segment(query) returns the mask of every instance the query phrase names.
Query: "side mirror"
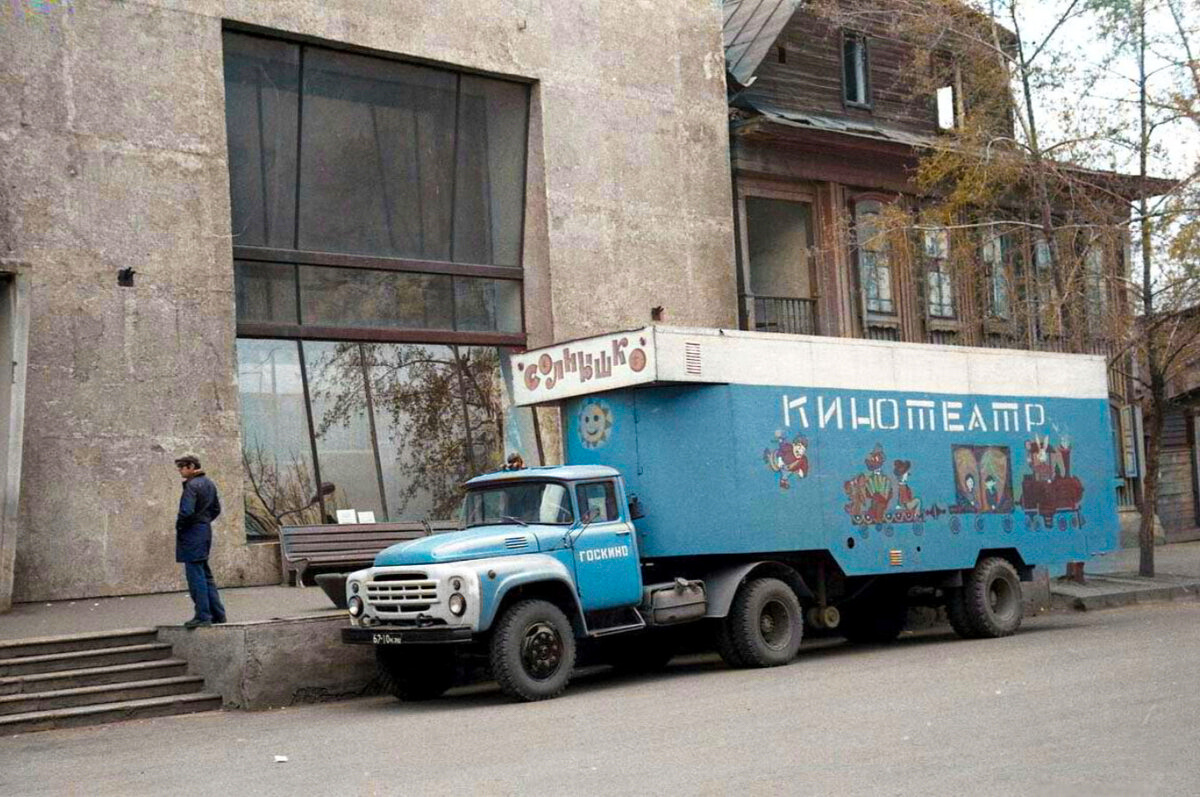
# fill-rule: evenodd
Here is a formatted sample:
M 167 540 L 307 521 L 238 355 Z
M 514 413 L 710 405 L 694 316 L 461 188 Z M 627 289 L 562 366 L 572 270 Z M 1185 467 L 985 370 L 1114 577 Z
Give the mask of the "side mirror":
M 643 518 L 645 515 L 643 508 L 637 495 L 631 495 L 628 505 L 629 514 L 631 519 L 635 520 Z

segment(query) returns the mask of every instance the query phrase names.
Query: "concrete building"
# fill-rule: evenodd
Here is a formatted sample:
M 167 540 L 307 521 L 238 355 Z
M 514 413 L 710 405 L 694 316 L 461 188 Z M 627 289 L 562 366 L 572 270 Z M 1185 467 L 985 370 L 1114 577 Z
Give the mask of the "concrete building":
M 653 3 L 351 0 L 18 0 L 0 6 L 0 264 L 10 286 L 0 343 L 13 353 L 16 390 L 4 395 L 9 493 L 0 532 L 0 609 L 17 602 L 177 590 L 183 579 L 173 560 L 173 518 L 179 489 L 172 456 L 194 450 L 222 491 L 225 513 L 217 523 L 213 568 L 226 586 L 268 583 L 279 579 L 277 526 L 355 511 L 384 519 L 438 517 L 446 511 L 446 486 L 517 447 L 533 462 L 555 436 L 538 431 L 553 419 L 524 416 L 505 405 L 506 351 L 650 321 L 652 309 L 676 325 L 733 326 L 737 320 L 721 7 L 706 0 L 659 0 Z

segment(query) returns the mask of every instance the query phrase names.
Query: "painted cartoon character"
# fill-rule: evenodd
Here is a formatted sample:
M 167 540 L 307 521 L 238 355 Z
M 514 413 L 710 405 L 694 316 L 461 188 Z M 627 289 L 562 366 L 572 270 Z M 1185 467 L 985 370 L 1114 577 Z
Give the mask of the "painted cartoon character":
M 594 449 L 604 445 L 610 437 L 613 424 L 612 412 L 607 402 L 597 400 L 589 402 L 584 405 L 579 415 L 579 435 L 585 448 Z
M 976 479 L 975 475 L 971 473 L 966 473 L 957 489 L 957 508 L 966 512 L 977 512 L 979 508 L 978 497 L 976 486 Z
M 781 489 L 790 489 L 790 482 L 789 477 L 794 476 L 798 479 L 804 479 L 810 470 L 807 455 L 808 439 L 802 436 L 796 436 L 790 441 L 786 439 L 781 431 L 777 431 L 775 435 L 777 442 L 776 450 L 765 449 L 763 454 L 764 460 L 771 470 L 779 475 L 779 485 Z
M 988 474 L 984 480 L 984 511 L 993 512 L 999 511 L 1000 502 L 1000 498 L 997 478 L 992 474 Z
M 880 522 L 888 507 L 893 493 L 892 480 L 881 471 L 886 460 L 886 454 L 878 443 L 864 461 L 869 472 L 865 476 L 865 493 L 869 503 L 867 513 L 873 522 Z
M 912 465 L 911 461 L 903 460 L 895 460 L 893 464 L 893 471 L 895 475 L 897 484 L 897 509 L 915 512 L 919 512 L 921 508 L 921 500 L 915 497 L 908 480 Z
M 862 473 L 852 479 L 844 482 L 843 487 L 846 496 L 849 500 L 844 506 L 844 510 L 852 516 L 863 516 L 866 512 L 869 502 L 866 491 L 867 476 Z
M 1035 481 L 1051 482 L 1054 475 L 1054 467 L 1052 459 L 1053 449 L 1049 442 L 1049 434 L 1044 439 L 1040 439 L 1035 435 L 1033 440 L 1026 442 L 1027 459 Z

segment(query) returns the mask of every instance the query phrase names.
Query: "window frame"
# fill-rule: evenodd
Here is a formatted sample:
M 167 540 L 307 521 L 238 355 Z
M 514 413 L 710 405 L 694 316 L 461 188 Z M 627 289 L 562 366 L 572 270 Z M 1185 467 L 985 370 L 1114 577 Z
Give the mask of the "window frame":
M 532 127 L 532 80 L 399 56 L 395 54 L 248 25 L 226 22 L 222 26 L 222 34 L 232 34 L 301 47 L 301 82 L 303 78 L 303 48 L 315 48 L 441 71 L 461 78 L 476 77 L 524 85 L 528 93 L 525 121 L 525 160 L 520 189 L 521 203 L 517 265 L 509 266 L 323 251 L 238 244 L 232 246 L 235 261 L 317 266 L 446 275 L 457 277 L 513 281 L 519 283 L 521 333 L 440 329 L 372 327 L 253 321 L 236 321 L 236 337 L 314 340 L 342 340 L 350 342 L 390 342 L 523 347 L 527 346 L 525 293 L 524 289 L 525 229 L 528 221 L 529 137 Z M 294 222 L 299 230 L 299 199 L 297 195 Z M 302 138 L 297 130 L 297 169 Z M 303 115 L 303 96 L 301 92 L 298 114 Z M 451 177 L 452 189 L 458 177 Z M 297 295 L 299 299 L 299 280 L 297 275 Z
M 864 326 L 899 326 L 899 301 L 895 278 L 897 266 L 891 240 L 884 234 L 883 246 L 885 257 L 889 295 L 886 301 L 892 306 L 890 310 L 871 309 L 863 273 L 862 250 L 859 234 L 859 207 L 867 203 L 876 203 L 879 207 L 879 215 L 882 215 L 884 207 L 897 201 L 897 197 L 866 193 L 849 198 L 853 234 L 852 247 L 852 261 L 854 272 L 854 284 L 856 285 L 863 316 Z
M 950 269 L 951 249 L 951 239 L 950 230 L 943 226 L 933 226 L 921 229 L 921 257 L 925 282 L 925 311 L 929 319 L 936 323 L 952 322 L 958 320 L 958 304 L 953 276 Z M 948 313 L 935 311 L 933 300 L 933 287 L 931 278 L 936 275 L 940 277 L 938 293 L 943 295 L 944 302 L 938 308 L 950 308 Z M 944 248 L 940 257 L 931 256 L 929 246 L 930 235 L 940 235 L 944 241 Z
M 588 525 L 600 525 L 623 522 L 623 516 L 620 499 L 615 481 L 611 479 L 596 479 L 574 483 L 574 494 L 576 506 L 576 517 L 583 518 L 586 514 L 585 506 L 581 501 L 580 491 L 584 488 L 599 485 L 607 487 L 607 491 L 611 493 L 612 507 L 615 511 L 615 516 L 610 519 L 589 521 Z M 606 507 L 608 499 L 606 494 Z
M 844 107 L 870 110 L 873 108 L 869 35 L 858 31 L 842 29 L 840 40 L 840 54 L 841 94 Z M 851 99 L 848 95 L 849 84 L 846 60 L 846 47 L 852 42 L 856 43 L 859 56 L 856 60 L 856 66 L 861 65 L 861 75 L 855 74 L 855 84 L 858 89 L 857 96 L 862 99 Z

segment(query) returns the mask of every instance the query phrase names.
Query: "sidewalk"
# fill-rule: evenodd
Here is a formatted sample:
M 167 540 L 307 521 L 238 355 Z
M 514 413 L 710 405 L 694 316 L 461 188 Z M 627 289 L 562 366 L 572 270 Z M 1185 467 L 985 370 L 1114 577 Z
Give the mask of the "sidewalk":
M 130 596 L 16 604 L 10 613 L 0 615 L 0 640 L 8 640 L 181 624 L 193 615 L 193 607 L 187 591 Z M 221 594 L 230 623 L 290 618 L 308 618 L 345 613 L 336 609 L 319 587 L 299 587 L 270 586 L 221 589 Z
M 1079 584 L 1059 578 L 1062 572 L 1052 572 L 1050 588 L 1053 608 L 1083 611 L 1129 605 L 1137 603 L 1172 600 L 1183 598 L 1200 599 L 1200 541 L 1162 545 L 1155 547 L 1155 576 L 1149 579 L 1138 575 L 1139 555 L 1138 548 L 1122 549 L 1102 558 L 1087 562 L 1085 569 L 1085 583 Z

